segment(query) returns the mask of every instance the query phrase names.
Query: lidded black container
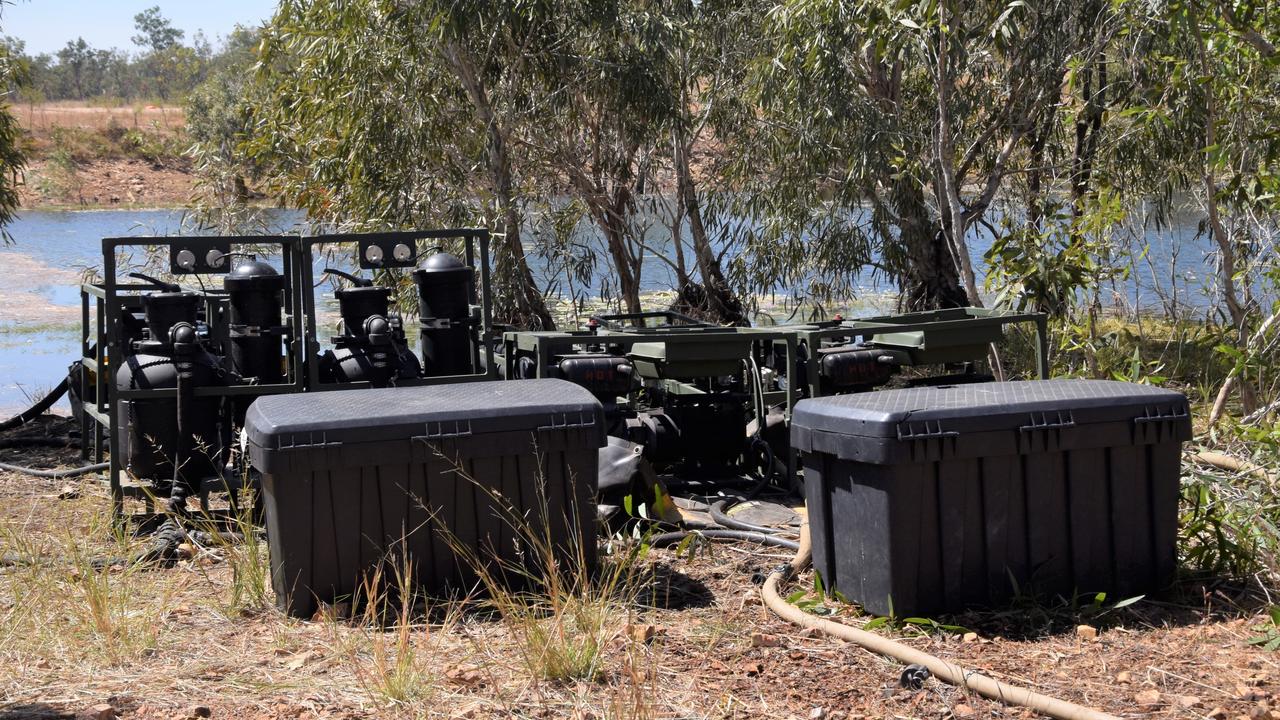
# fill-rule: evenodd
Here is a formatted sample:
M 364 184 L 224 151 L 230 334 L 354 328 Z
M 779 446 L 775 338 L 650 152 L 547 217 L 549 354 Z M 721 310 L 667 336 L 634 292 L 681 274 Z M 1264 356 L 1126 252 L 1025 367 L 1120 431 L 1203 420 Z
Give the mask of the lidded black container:
M 256 378 L 260 384 L 276 384 L 284 381 L 282 322 L 285 279 L 270 264 L 255 260 L 239 264 L 223 281 L 229 300 L 230 345 L 229 352 L 232 369 L 243 378 Z
M 158 481 L 162 485 L 174 478 L 174 458 L 182 456 L 179 479 L 193 485 L 200 479 L 216 476 L 221 465 L 222 452 L 219 429 L 220 406 L 218 398 L 193 398 L 186 414 L 187 438 L 181 440 L 178 429 L 178 399 L 172 398 L 121 399 L 117 401 L 116 417 L 120 427 L 127 428 L 124 465 L 135 477 Z M 148 338 L 138 344 L 137 352 L 126 357 L 116 374 L 116 390 L 178 389 L 179 362 L 190 366 L 188 382 L 192 388 L 222 383 L 220 361 L 198 343 L 186 343 L 176 348 L 170 333 L 175 325 L 184 324 L 195 327 L 201 298 L 196 292 L 153 292 L 143 297 Z
M 473 356 L 471 301 L 474 291 L 474 269 L 455 256 L 444 252 L 437 252 L 429 257 L 420 269 L 413 271 L 412 277 L 418 291 L 421 330 L 420 343 L 424 375 L 431 377 L 474 373 Z
M 561 569 L 594 568 L 596 550 L 595 507 L 598 449 L 606 443 L 601 404 L 585 389 L 563 380 L 542 379 L 517 382 L 481 382 L 352 391 L 335 391 L 261 397 L 251 406 L 246 421 L 249 458 L 262 477 L 273 582 L 280 608 L 295 616 L 310 617 L 318 603 L 355 599 L 363 581 L 383 562 L 409 560 L 415 581 L 430 594 L 468 593 L 478 582 L 473 564 L 457 554 L 462 547 L 483 562 L 521 566 L 535 573 L 539 554 L 529 546 L 529 534 L 549 539 Z
M 1183 394 L 1149 386 L 1109 381 L 1064 379 L 899 389 L 805 400 L 795 406 L 791 443 L 802 455 L 814 564 L 828 590 L 839 592 L 875 614 L 920 615 L 1002 603 L 1018 592 L 1052 597 L 1101 592 L 1118 599 L 1161 589 L 1175 573 L 1181 443 L 1191 437 L 1188 403 Z

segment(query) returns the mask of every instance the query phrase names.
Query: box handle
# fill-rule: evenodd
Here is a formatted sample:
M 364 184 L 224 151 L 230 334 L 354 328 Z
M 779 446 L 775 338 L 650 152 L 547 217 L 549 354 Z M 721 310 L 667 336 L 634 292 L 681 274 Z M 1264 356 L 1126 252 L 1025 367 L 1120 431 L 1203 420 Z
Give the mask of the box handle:
M 1065 414 L 1059 410 L 1051 420 L 1048 412 L 1041 412 L 1038 418 L 1034 412 L 1029 415 L 1029 424 L 1020 426 L 1019 431 L 1023 433 L 1070 428 L 1076 425 L 1073 415 L 1069 410 Z

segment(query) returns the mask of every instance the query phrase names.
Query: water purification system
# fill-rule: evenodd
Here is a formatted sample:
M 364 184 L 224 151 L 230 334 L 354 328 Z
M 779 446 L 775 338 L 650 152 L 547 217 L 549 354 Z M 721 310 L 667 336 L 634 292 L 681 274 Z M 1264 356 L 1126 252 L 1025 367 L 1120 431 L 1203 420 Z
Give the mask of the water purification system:
M 409 386 L 494 379 L 493 344 L 488 231 L 483 229 L 447 229 L 352 235 L 321 235 L 303 238 L 301 304 L 308 319 L 305 330 L 308 361 L 307 389 L 353 389 L 391 386 Z M 317 335 L 318 325 L 313 273 L 321 258 L 337 253 L 353 254 L 360 269 L 380 279 L 381 287 L 368 278 L 326 267 L 322 272 L 346 279 L 351 285 L 336 291 L 343 332 L 332 338 L 332 348 L 323 347 Z M 412 283 L 416 291 L 417 307 L 392 309 L 400 285 Z M 413 343 L 405 330 L 416 329 L 421 359 L 409 349 Z M 419 322 L 407 328 L 401 317 L 416 314 Z
M 374 286 L 371 280 L 327 267 L 323 273 L 344 278 L 353 284 L 335 292 L 342 324 L 342 333 L 332 338 L 334 348 L 325 352 L 320 359 L 321 383 L 365 382 L 374 387 L 383 387 L 418 378 L 421 373 L 421 364 L 408 348 L 400 316 L 390 311 L 390 298 L 393 288 Z
M 303 391 L 304 369 L 301 354 L 302 319 L 296 298 L 300 238 L 277 236 L 230 237 L 144 237 L 104 239 L 102 281 L 81 285 L 83 371 L 80 376 L 82 456 L 92 453 L 99 464 L 110 453 L 107 477 L 116 516 L 122 514 L 124 497 L 140 497 L 151 507 L 156 497 L 167 498 L 170 510 L 181 512 L 191 494 L 203 496 L 210 490 L 235 490 L 246 477 L 228 469 L 234 431 L 252 400 L 262 395 Z M 118 257 L 136 248 L 168 255 L 168 280 L 135 273 L 125 275 Z

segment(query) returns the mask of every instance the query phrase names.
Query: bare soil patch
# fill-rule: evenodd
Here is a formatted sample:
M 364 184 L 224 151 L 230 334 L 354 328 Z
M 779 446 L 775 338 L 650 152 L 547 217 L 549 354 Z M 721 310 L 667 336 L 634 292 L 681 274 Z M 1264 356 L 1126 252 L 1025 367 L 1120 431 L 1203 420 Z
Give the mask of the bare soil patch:
M 184 111 L 181 107 L 145 105 L 112 107 L 59 102 L 55 103 L 14 105 L 13 109 L 24 131 L 24 145 L 30 158 L 19 197 L 23 207 L 75 208 L 92 207 L 150 207 L 184 205 L 190 202 L 194 180 L 189 161 L 184 155 L 187 146 Z

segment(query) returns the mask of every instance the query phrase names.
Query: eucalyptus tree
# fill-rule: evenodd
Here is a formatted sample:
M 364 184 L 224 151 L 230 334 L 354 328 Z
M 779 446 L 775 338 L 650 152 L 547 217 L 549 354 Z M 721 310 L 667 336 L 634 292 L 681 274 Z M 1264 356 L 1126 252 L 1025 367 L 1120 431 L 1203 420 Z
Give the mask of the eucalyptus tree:
M 1233 329 L 1238 369 L 1219 394 L 1215 417 L 1232 387 L 1239 384 L 1246 412 L 1257 404 L 1261 378 L 1274 364 L 1264 356 L 1274 348 L 1280 299 L 1268 304 L 1254 293 L 1263 274 L 1277 275 L 1276 239 L 1280 200 L 1280 60 L 1275 49 L 1280 37 L 1280 6 L 1254 0 L 1161 0 L 1150 3 L 1122 3 L 1130 33 L 1117 48 L 1117 64 L 1132 87 L 1131 96 L 1120 111 L 1108 181 L 1135 197 L 1153 197 L 1161 211 L 1189 199 L 1204 213 L 1200 228 L 1215 250 L 1215 287 L 1222 319 Z
M 755 93 L 764 115 L 761 130 L 749 141 L 757 150 L 741 154 L 743 171 L 766 166 L 757 183 L 753 210 L 761 219 L 750 258 L 760 275 L 793 282 L 810 275 L 848 282 L 852 268 L 875 267 L 898 280 L 904 289 L 904 305 L 912 309 L 980 302 L 974 258 L 966 234 L 980 225 L 1010 176 L 1027 172 L 1022 141 L 1060 97 L 1065 69 L 1093 51 L 1074 29 L 1074 3 L 998 1 L 912 3 L 901 0 L 797 0 L 778 4 L 768 12 L 761 32 L 768 42 L 757 62 Z M 784 250 L 779 256 L 768 253 L 781 239 Z
M 548 188 L 564 177 L 568 192 L 581 204 L 600 234 L 617 282 L 618 294 L 628 313 L 642 311 L 642 274 L 648 249 L 635 217 L 639 214 L 638 197 L 653 185 L 659 151 L 678 99 L 669 67 L 673 47 L 681 40 L 660 3 L 589 0 L 555 3 L 553 40 L 530 52 L 531 76 L 540 82 L 538 119 L 522 127 L 522 139 Z
M 521 239 L 523 184 L 512 156 L 511 129 L 528 110 L 522 80 L 522 49 L 534 44 L 541 24 L 533 7 L 523 3 L 458 3 L 385 0 L 286 0 L 264 30 L 256 80 L 258 93 L 252 130 L 239 151 L 264 166 L 267 186 L 278 196 L 307 210 L 312 217 L 359 229 L 478 223 L 496 226 L 495 276 L 498 318 L 518 325 L 548 328 L 555 326 L 529 269 Z

